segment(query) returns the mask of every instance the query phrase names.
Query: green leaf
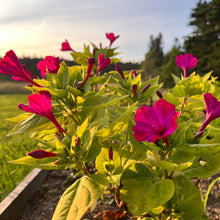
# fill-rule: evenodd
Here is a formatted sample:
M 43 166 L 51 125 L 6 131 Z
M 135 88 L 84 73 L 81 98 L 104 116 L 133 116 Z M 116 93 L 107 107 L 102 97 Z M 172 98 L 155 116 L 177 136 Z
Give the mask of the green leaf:
M 184 176 L 191 178 L 193 177 L 202 178 L 206 178 L 210 177 L 214 175 L 220 171 L 220 153 L 216 154 L 213 154 L 209 156 L 202 158 L 203 163 L 200 162 L 200 158 L 196 161 L 194 163 L 191 167 L 181 172 Z
M 107 178 L 110 183 L 116 185 L 120 185 L 120 181 L 123 170 L 122 163 L 121 159 L 117 151 L 113 151 L 113 160 L 110 160 L 108 157 L 108 149 L 103 147 L 100 153 L 96 159 L 96 169 L 97 169 L 99 173 L 103 173 L 103 174 L 107 175 Z
M 87 83 L 91 85 L 91 86 L 95 86 L 96 85 L 105 83 L 105 82 L 109 76 L 107 75 L 105 75 L 101 77 L 100 76 L 96 77 L 89 77 Z
M 173 179 L 175 186 L 175 192 L 174 197 L 173 197 L 171 202 L 173 202 L 174 210 L 174 214 L 175 212 L 176 216 L 181 216 L 180 220 L 181 219 L 199 220 L 208 219 L 208 218 L 204 211 L 204 208 L 200 192 L 199 191 L 195 185 L 185 177 L 183 176 L 179 176 Z
M 78 180 L 67 189 L 62 196 L 57 206 L 54 214 L 52 220 L 80 220 L 84 214 L 97 200 L 104 192 L 108 185 L 108 182 L 103 174 L 95 174 L 93 175 L 87 176 L 83 176 L 82 178 Z
M 160 159 L 160 155 L 155 151 L 151 152 L 152 151 L 147 151 L 147 159 L 151 165 L 152 166 L 160 167 L 161 168 L 165 169 L 169 171 L 179 171 L 184 170 L 191 166 L 192 164 L 192 162 L 178 163 L 174 163 L 170 161 Z
M 180 80 L 180 78 L 179 77 L 172 73 L 171 74 L 171 75 L 176 85 Z
M 154 218 L 148 217 L 140 217 L 136 220 L 154 220 Z
M 105 94 L 106 88 L 112 77 L 110 75 L 105 82 L 104 84 L 103 82 L 103 84 L 97 93 L 97 95 L 101 95 L 101 96 Z
M 63 157 L 67 157 L 69 154 L 69 150 L 64 144 L 64 142 L 63 144 L 59 138 L 55 136 L 55 140 L 56 148 L 57 152 L 63 156 Z
M 72 55 L 72 56 L 74 60 L 77 64 L 80 64 L 87 65 L 88 63 L 87 59 L 84 55 L 84 53 L 80 52 L 75 52 L 70 54 Z
M 208 84 L 201 80 L 201 79 L 198 75 L 192 74 L 191 76 L 183 79 L 179 81 L 176 85 L 171 91 L 174 96 L 181 97 L 190 97 L 196 95 L 203 94 L 204 92 L 208 92 L 210 86 L 209 85 L 211 84 Z
M 85 67 L 80 65 L 76 65 L 68 67 L 69 77 L 69 85 L 74 87 L 78 84 L 77 83 L 83 80 L 82 76 L 83 74 L 83 70 L 84 72 Z
M 86 111 L 91 111 L 95 109 L 102 108 L 108 105 L 110 105 L 114 103 L 122 100 L 128 97 L 129 96 L 125 96 L 109 95 L 99 95 L 95 96 L 91 96 L 85 99 L 85 100 L 83 104 L 83 109 Z
M 97 131 L 99 126 L 99 121 L 96 121 L 90 125 L 88 131 L 89 129 L 89 139 L 86 145 L 84 145 L 84 149 L 83 149 L 85 153 L 83 157 L 84 162 L 85 161 L 89 161 L 95 159 L 95 158 L 99 153 L 101 149 L 101 145 L 100 141 L 96 136 Z
M 125 169 L 134 164 L 138 162 L 146 160 L 146 156 L 143 150 L 138 149 L 134 147 L 131 143 L 129 143 L 126 145 L 122 147 L 124 148 L 120 149 L 119 154 L 121 155 L 122 159 L 122 164 L 124 168 Z
M 30 113 L 25 113 L 21 114 L 15 117 L 7 119 L 6 120 L 11 122 L 14 123 L 20 123 L 20 122 L 25 120 L 26 119 L 31 115 L 33 114 Z
M 18 123 L 9 133 L 8 135 L 10 135 L 18 133 L 30 132 L 38 130 L 50 129 L 54 128 L 54 126 L 47 118 L 34 114 L 32 114 L 32 115 Z
M 142 83 L 141 90 L 145 87 L 144 86 L 148 85 L 149 84 L 154 85 L 158 85 L 159 80 L 159 76 L 152 78 L 151 79 L 147 81 Z
M 63 61 L 61 64 L 59 69 L 57 73 L 55 78 L 56 80 L 56 85 L 57 89 L 65 89 L 69 83 L 69 75 L 68 68 L 65 62 Z
M 33 86 L 34 90 L 38 92 L 43 91 L 48 91 L 51 95 L 53 100 L 54 99 L 61 99 L 67 97 L 68 94 L 66 89 L 49 88 L 42 87 L 38 87 L 34 86 L 34 88 Z
M 49 81 L 44 79 L 33 79 L 33 81 L 37 83 L 39 85 L 43 87 L 52 87 L 53 86 L 52 82 Z M 47 76 L 50 75 L 52 74 L 47 74 Z
M 86 118 L 83 123 L 82 123 L 80 127 L 78 127 L 77 132 L 77 136 L 81 138 L 82 138 L 83 134 L 86 132 L 89 125 L 89 120 L 90 119 Z
M 138 97 L 139 102 L 145 102 L 155 94 L 158 89 L 159 91 L 159 88 L 163 85 L 161 84 L 157 85 L 151 85 L 145 92 L 141 94 L 139 98 Z
M 25 156 L 27 157 L 23 157 L 19 159 L 11 161 L 8 162 L 12 164 L 28 165 L 33 167 L 38 168 L 49 170 L 56 170 L 61 168 L 55 164 L 54 163 L 55 159 L 54 158 L 50 158 L 36 159 L 29 156 Z
M 128 126 L 129 122 L 129 120 L 131 117 L 133 111 L 134 111 L 136 104 L 136 103 L 131 106 L 130 107 L 126 112 L 119 117 L 109 125 L 108 126 L 101 129 L 97 132 L 97 136 L 101 138 L 102 138 L 103 141 L 108 139 L 114 136 L 119 133 L 123 132 Z
M 83 96 L 83 93 L 78 89 L 73 87 L 72 88 L 69 84 L 66 88 L 68 92 L 72 93 L 74 96 Z
M 182 151 L 178 151 L 176 152 L 171 156 L 170 156 L 167 160 L 174 163 L 180 163 L 178 164 L 182 163 L 191 162 L 195 159 L 196 156 L 188 152 Z
M 203 144 L 192 144 L 182 143 L 184 144 L 177 145 L 175 148 L 181 151 L 185 151 L 196 155 L 208 155 L 215 154 L 220 152 L 220 145 L 219 143 Z
M 122 182 L 123 186 L 120 191 L 121 199 L 126 202 L 131 213 L 138 216 L 142 215 L 161 205 L 165 204 L 169 200 L 171 199 L 174 193 L 174 185 L 172 179 L 156 180 L 153 175 L 149 168 L 144 165 L 139 163 L 132 166 L 123 173 L 122 178 Z

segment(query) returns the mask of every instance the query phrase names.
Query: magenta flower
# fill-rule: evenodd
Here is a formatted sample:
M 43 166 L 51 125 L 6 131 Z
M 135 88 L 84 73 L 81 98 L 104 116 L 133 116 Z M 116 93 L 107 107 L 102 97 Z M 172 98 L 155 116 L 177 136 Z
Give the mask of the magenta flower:
M 28 112 L 43 116 L 49 119 L 61 132 L 66 133 L 65 131 L 60 125 L 55 118 L 53 114 L 53 112 L 51 102 L 51 96 L 49 92 L 47 91 L 43 91 L 39 93 L 41 94 L 33 94 L 28 96 L 29 103 L 29 107 L 23 104 L 19 104 L 19 108 L 27 112 Z
M 38 62 L 37 67 L 40 71 L 41 72 L 41 76 L 44 78 L 47 72 L 48 69 L 49 73 L 53 73 L 56 74 L 58 72 L 60 65 L 60 61 L 59 57 L 46 56 L 44 60 Z
M 125 80 L 125 77 L 122 69 L 121 66 L 116 63 L 115 62 L 115 67 L 116 71 L 120 74 L 123 79 Z
M 167 137 L 173 133 L 177 128 L 177 125 L 176 120 L 180 113 L 175 111 L 175 106 L 172 104 L 163 99 L 159 99 L 161 100 L 156 101 L 153 107 L 143 106 L 139 109 L 137 111 L 135 115 L 135 119 L 136 123 L 133 127 L 134 136 L 137 141 L 141 141 L 156 142 L 159 138 L 163 138 L 162 139 L 167 146 L 169 146 L 169 143 Z
M 206 106 L 206 116 L 204 121 L 202 125 L 198 131 L 196 135 L 199 137 L 203 132 L 204 130 L 210 122 L 219 117 L 220 117 L 220 101 L 219 101 L 210 93 L 206 93 L 205 95 L 204 93 L 204 98 Z
M 22 65 L 16 55 L 13 50 L 11 50 L 7 52 L 2 60 L 0 60 L 0 73 L 6 74 L 7 75 L 11 75 L 13 80 L 20 81 L 25 81 L 31 83 L 31 84 L 39 87 L 39 85 L 32 80 L 36 78 L 36 77 L 31 74 L 27 69 L 25 65 Z
M 134 80 L 137 76 L 136 71 L 135 70 L 131 70 L 131 74 L 132 74 Z
M 64 41 L 61 45 L 61 51 L 73 51 L 74 53 L 74 51 L 71 47 L 68 41 L 66 39 L 65 42 Z
M 112 44 L 120 35 L 115 36 L 114 33 L 106 33 L 106 38 L 110 40 L 110 43 L 109 48 L 110 48 Z
M 87 73 L 86 77 L 83 82 L 79 82 L 77 85 L 78 90 L 79 89 L 83 86 L 84 86 L 84 85 L 87 81 L 91 74 L 93 66 L 95 63 L 95 58 L 88 58 L 88 66 Z
M 95 74 L 96 75 L 102 70 L 106 67 L 111 64 L 111 62 L 110 58 L 104 58 L 104 55 L 102 54 L 100 54 L 98 58 L 98 68 Z
M 88 58 L 88 66 L 86 78 L 84 79 L 83 84 L 85 84 L 90 76 L 92 71 L 93 66 L 95 63 L 95 58 Z
M 56 155 L 55 153 L 46 151 L 44 150 L 37 150 L 30 152 L 25 155 L 30 156 L 36 159 L 39 159 L 51 157 L 55 157 Z
M 192 55 L 187 53 L 188 54 L 182 55 L 182 54 L 176 57 L 176 61 L 175 62 L 177 66 L 183 70 L 184 74 L 184 78 L 186 78 L 188 74 L 188 70 L 195 67 L 197 64 L 197 58 Z

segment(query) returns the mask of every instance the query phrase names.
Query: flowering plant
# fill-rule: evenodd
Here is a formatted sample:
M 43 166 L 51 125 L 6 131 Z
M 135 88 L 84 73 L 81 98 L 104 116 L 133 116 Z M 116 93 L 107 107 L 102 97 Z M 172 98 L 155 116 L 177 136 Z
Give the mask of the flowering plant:
M 83 53 L 74 51 L 67 40 L 62 45 L 61 51 L 70 51 L 75 62 L 80 65 L 69 66 L 64 62 L 60 63 L 59 58 L 47 56 L 44 61 L 40 61 L 38 65 L 42 78 L 36 78 L 21 64 L 13 51 L 9 51 L 0 62 L 0 73 L 11 75 L 14 80 L 26 81 L 33 86 L 26 87 L 34 93 L 28 96 L 29 106 L 22 104 L 18 107 L 26 112 L 10 120 L 16 124 L 10 134 L 25 132 L 29 132 L 32 138 L 40 142 L 34 151 L 28 152 L 26 156 L 10 163 L 25 164 L 40 168 L 53 170 L 70 168 L 83 175 L 63 193 L 54 214 L 53 220 L 60 220 L 81 219 L 85 212 L 94 208 L 99 197 L 106 193 L 113 194 L 121 212 L 135 219 L 189 219 L 193 220 L 208 219 L 204 211 L 207 200 L 202 198 L 200 191 L 191 180 L 196 179 L 208 178 L 220 171 L 220 108 L 219 95 L 220 87 L 218 81 L 209 73 L 201 77 L 193 71 L 190 76 L 187 72 L 197 64 L 197 58 L 189 54 L 181 55 L 176 58 L 176 64 L 183 70 L 184 76 L 174 76 L 175 86 L 166 93 L 161 94 L 162 84 L 158 84 L 159 76 L 143 82 L 141 76 L 141 71 L 123 71 L 118 62 L 116 48 L 112 48 L 112 44 L 119 37 L 111 33 L 105 35 L 111 41 L 107 47 L 97 47 L 94 43 L 92 53 L 90 47 L 85 45 Z M 115 64 L 115 71 L 103 74 L 105 67 L 111 64 Z M 153 96 L 158 98 L 152 107 L 149 101 Z

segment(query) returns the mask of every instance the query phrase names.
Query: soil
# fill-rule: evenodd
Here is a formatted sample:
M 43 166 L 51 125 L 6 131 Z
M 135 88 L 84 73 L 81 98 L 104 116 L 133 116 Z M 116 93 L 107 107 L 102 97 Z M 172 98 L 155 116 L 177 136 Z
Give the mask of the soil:
M 47 177 L 36 194 L 29 202 L 26 206 L 20 220 L 51 220 L 55 209 L 58 202 L 65 189 L 73 183 L 75 179 L 70 177 L 69 173 L 66 171 L 52 171 Z M 120 211 L 118 207 L 115 202 L 113 197 L 109 195 L 105 195 L 103 200 L 99 200 L 95 210 L 91 213 L 85 214 L 82 219 L 85 220 L 89 220 L 93 219 L 98 220 L 127 220 L 131 219 L 124 212 Z M 218 181 L 213 187 L 209 195 L 206 212 L 210 219 L 211 220 L 220 220 L 220 184 Z M 220 173 L 213 177 L 200 182 L 200 186 L 203 194 L 206 192 L 208 184 L 214 179 L 220 175 Z

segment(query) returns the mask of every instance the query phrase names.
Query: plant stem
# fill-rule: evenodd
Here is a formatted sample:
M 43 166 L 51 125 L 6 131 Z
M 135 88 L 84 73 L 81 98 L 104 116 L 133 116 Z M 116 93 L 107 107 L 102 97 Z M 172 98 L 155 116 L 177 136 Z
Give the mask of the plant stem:
M 168 171 L 166 169 L 164 170 L 165 178 L 165 179 L 169 179 Z
M 185 97 L 183 97 L 182 106 L 181 104 L 180 116 L 182 114 L 183 108 L 187 98 Z

